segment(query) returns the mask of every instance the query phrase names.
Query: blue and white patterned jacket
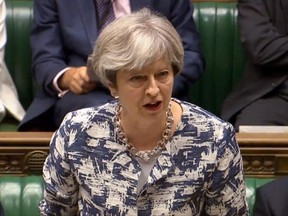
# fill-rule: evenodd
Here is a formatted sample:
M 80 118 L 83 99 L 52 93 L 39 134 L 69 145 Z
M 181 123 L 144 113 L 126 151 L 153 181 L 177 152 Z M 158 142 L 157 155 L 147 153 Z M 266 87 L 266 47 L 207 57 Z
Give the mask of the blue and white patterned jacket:
M 218 216 L 222 215 L 235 216 L 249 215 L 248 208 L 245 198 L 245 183 L 243 177 L 242 159 L 235 138 L 235 133 L 232 126 L 199 107 L 188 103 L 174 100 L 181 104 L 183 112 L 181 121 L 178 125 L 174 134 L 159 157 L 150 174 L 146 183 L 141 191 L 137 194 L 137 184 L 141 171 L 141 167 L 135 158 L 126 150 L 126 146 L 120 143 L 115 132 L 114 119 L 116 102 L 111 102 L 97 108 L 88 108 L 68 113 L 58 131 L 54 133 L 50 146 L 50 153 L 46 160 L 43 170 L 45 185 L 45 195 L 39 206 L 42 215 L 65 215 L 69 216 L 76 215 L 131 215 L 135 216 L 162 215 L 188 216 L 193 215 L 213 215 Z

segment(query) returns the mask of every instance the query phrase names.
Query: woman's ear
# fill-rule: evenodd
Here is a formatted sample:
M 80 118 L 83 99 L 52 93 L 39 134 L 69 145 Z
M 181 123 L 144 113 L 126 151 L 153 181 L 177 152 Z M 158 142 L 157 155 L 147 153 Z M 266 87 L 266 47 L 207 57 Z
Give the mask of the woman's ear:
M 108 87 L 110 91 L 110 93 L 113 97 L 117 99 L 119 96 L 118 97 L 118 92 L 117 88 L 114 84 L 110 83 L 109 83 Z

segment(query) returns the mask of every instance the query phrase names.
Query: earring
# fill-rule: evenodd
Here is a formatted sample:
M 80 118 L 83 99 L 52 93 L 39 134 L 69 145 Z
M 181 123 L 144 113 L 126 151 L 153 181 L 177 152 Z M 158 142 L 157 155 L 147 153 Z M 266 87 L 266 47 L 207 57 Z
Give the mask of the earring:
M 118 96 L 116 91 L 115 91 L 110 94 L 116 99 L 118 99 L 120 97 Z

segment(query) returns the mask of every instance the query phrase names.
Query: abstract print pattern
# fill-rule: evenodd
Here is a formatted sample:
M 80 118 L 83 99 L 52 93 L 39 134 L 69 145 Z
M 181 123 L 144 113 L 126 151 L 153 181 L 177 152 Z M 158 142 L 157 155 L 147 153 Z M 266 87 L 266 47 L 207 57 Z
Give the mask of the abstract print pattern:
M 45 197 L 39 204 L 41 215 L 134 215 L 144 216 L 153 215 L 173 215 L 177 216 L 198 215 L 238 215 L 249 215 L 248 208 L 245 198 L 245 183 L 243 177 L 242 159 L 235 137 L 235 133 L 232 126 L 199 107 L 191 104 L 172 99 L 182 105 L 183 112 L 181 121 L 151 171 L 146 183 L 141 190 L 137 193 L 138 180 L 141 173 L 141 166 L 125 147 L 118 139 L 115 130 L 114 121 L 116 102 L 112 102 L 97 108 L 88 108 L 72 112 L 67 115 L 59 129 L 54 133 L 50 146 L 50 153 L 43 168 L 43 174 L 45 182 Z

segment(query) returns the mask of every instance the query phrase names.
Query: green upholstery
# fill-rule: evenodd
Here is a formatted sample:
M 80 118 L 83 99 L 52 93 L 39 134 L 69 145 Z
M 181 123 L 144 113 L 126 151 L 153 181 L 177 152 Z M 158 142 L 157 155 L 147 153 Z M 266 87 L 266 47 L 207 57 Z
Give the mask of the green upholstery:
M 39 202 L 43 196 L 43 180 L 41 176 L 28 176 L 24 177 L 0 176 L 0 200 L 2 203 L 6 216 L 38 216 L 39 212 L 37 206 Z M 250 210 L 252 216 L 253 216 L 252 211 L 255 198 L 255 189 L 260 186 L 272 180 L 272 178 L 267 178 L 263 179 L 257 178 L 247 178 L 246 181 L 247 187 L 246 191 L 246 195 Z
M 31 68 L 31 51 L 29 42 L 29 38 L 32 19 L 32 9 L 33 1 L 6 1 L 7 14 L 6 18 L 7 38 L 7 42 L 5 52 L 5 61 L 16 86 L 18 93 L 20 101 L 26 110 L 31 103 L 34 96 L 34 87 Z M 10 117 L 6 117 L 4 122 L 0 124 L 0 131 L 16 131 L 17 129 L 18 122 Z
M 5 53 L 5 60 L 7 65 L 16 85 L 21 103 L 26 108 L 29 106 L 34 96 L 34 92 L 32 75 L 31 66 L 31 51 L 30 47 L 29 38 L 31 28 L 32 18 L 32 9 L 33 1 L 6 1 L 7 13 L 6 21 L 7 33 L 7 41 Z
M 208 110 L 217 115 L 219 115 L 224 100 L 241 75 L 246 61 L 239 35 L 239 30 L 237 24 L 237 17 L 236 2 L 199 2 L 194 4 L 195 9 L 194 14 L 194 18 L 200 35 L 201 43 L 206 62 L 206 68 L 205 72 L 198 82 L 191 88 L 191 98 L 192 102 Z
M 238 80 L 243 70 L 245 58 L 242 46 L 240 42 L 236 19 L 237 17 L 236 2 L 194 2 L 195 9 L 194 14 L 195 21 L 200 34 L 201 42 L 206 61 L 206 70 L 200 80 L 195 83 L 191 89 L 190 94 L 192 102 L 212 112 L 217 115 L 219 115 L 223 101 L 231 89 Z M 32 10 L 33 0 L 29 1 L 7 0 L 7 27 L 8 39 L 6 49 L 6 63 L 15 82 L 23 106 L 27 108 L 33 99 L 35 91 L 35 85 L 32 80 L 31 65 L 31 52 L 29 44 L 29 36 L 32 18 Z M 16 126 L 15 121 L 6 121 L 0 125 L 0 130 L 16 130 Z
M 5 216 L 39 216 L 39 213 L 37 205 L 43 196 L 43 191 L 44 189 L 42 176 L 28 176 L 24 177 L 0 176 L 0 199 L 4 209 Z

